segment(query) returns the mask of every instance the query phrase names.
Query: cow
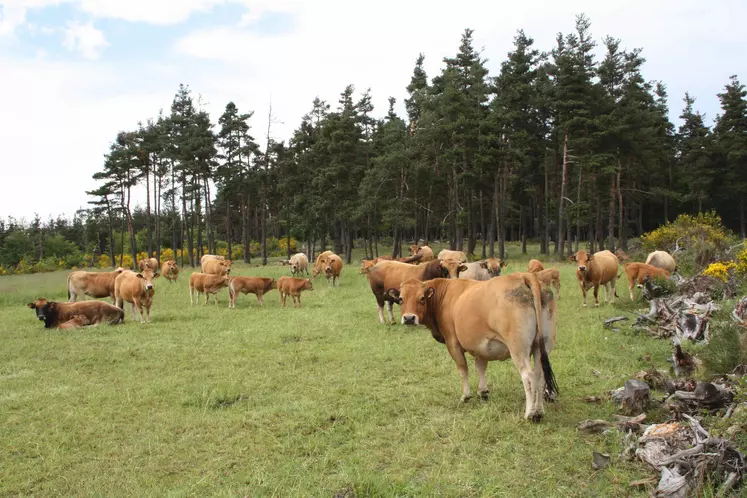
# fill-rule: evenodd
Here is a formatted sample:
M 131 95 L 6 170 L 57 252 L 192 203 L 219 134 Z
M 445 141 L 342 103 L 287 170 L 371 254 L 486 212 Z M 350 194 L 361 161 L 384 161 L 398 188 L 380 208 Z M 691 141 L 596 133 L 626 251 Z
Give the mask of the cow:
M 462 264 L 467 269 L 463 269 L 459 274 L 459 279 L 470 279 L 484 281 L 501 275 L 502 268 L 506 267 L 506 262 L 496 258 L 489 258 L 485 260 Z
M 381 256 L 383 257 L 378 257 L 374 259 L 361 259 L 361 266 L 358 274 L 366 274 L 369 270 L 371 268 L 376 265 L 380 261 L 390 261 L 392 260 L 390 256 Z
M 58 329 L 69 329 L 80 328 L 91 324 L 91 321 L 84 315 L 77 314 L 79 315 L 74 315 L 71 319 L 59 325 Z
M 534 273 L 540 283 L 545 286 L 549 287 L 553 287 L 556 299 L 560 299 L 560 274 L 558 269 L 552 268 L 548 268 Z
M 141 272 L 146 268 L 150 268 L 152 271 L 157 272 L 159 267 L 157 258 L 148 258 L 138 262 L 138 267 Z
M 454 251 L 444 249 L 444 250 L 440 251 L 438 255 L 438 259 L 442 260 L 447 259 L 453 259 L 465 263 L 468 261 L 466 254 L 462 251 Z
M 390 322 L 395 324 L 392 308 L 393 299 L 386 293 L 389 288 L 398 288 L 403 281 L 413 278 L 421 281 L 441 277 L 449 277 L 448 272 L 439 260 L 434 260 L 425 264 L 416 266 L 392 261 L 383 261 L 378 263 L 367 272 L 367 278 L 371 289 L 376 299 L 380 323 L 386 324 L 384 316 L 384 304 L 386 304 Z
M 35 310 L 38 320 L 44 321 L 45 328 L 57 328 L 61 324 L 70 320 L 76 315 L 83 315 L 89 321 L 91 325 L 97 325 L 103 323 L 112 325 L 124 322 L 124 311 L 113 305 L 100 301 L 64 302 L 49 301 L 41 296 L 35 301 L 27 304 L 28 307 Z
M 411 245 L 409 249 L 411 257 L 405 262 L 415 262 L 416 264 L 421 263 L 426 263 L 431 261 L 435 259 L 433 251 L 430 247 L 426 246 Z
M 155 273 L 150 268 L 146 268 L 142 272 L 138 273 L 130 271 L 125 271 L 116 278 L 115 283 L 115 293 L 116 305 L 123 310 L 125 301 L 130 303 L 134 319 L 136 307 L 139 313 L 141 323 L 150 323 L 150 310 L 153 302 L 153 298 L 155 291 L 153 280 L 159 277 L 160 273 Z M 142 309 L 145 308 L 145 316 Z
M 633 262 L 624 266 L 624 270 L 628 281 L 629 292 L 631 301 L 635 300 L 633 290 L 635 285 L 642 286 L 647 276 L 649 279 L 658 278 L 664 278 L 666 279 L 670 277 L 670 272 L 664 269 L 658 268 L 649 264 Z
M 460 272 L 467 270 L 467 266 L 461 262 L 457 260 L 453 259 L 449 259 L 441 260 L 441 265 L 446 269 L 449 278 L 459 278 Z
M 544 266 L 543 265 L 540 261 L 535 259 L 531 259 L 528 264 L 527 272 L 534 273 L 544 270 Z
M 206 254 L 201 257 L 200 262 L 201 267 L 206 261 L 213 260 L 224 261 L 226 257 L 222 256 L 209 254 Z
M 583 294 L 583 306 L 587 307 L 586 298 L 587 290 L 593 287 L 595 306 L 599 306 L 598 299 L 598 291 L 600 286 L 604 286 L 606 301 L 613 305 L 616 291 L 616 284 L 619 263 L 617 258 L 613 253 L 608 250 L 601 251 L 590 255 L 583 250 L 580 250 L 569 258 L 577 263 L 577 268 L 576 275 Z
M 164 262 L 161 268 L 161 275 L 172 283 L 176 281 L 178 277 L 179 273 L 179 268 L 174 260 L 169 260 Z
M 195 290 L 197 293 L 197 301 L 199 305 L 199 297 L 200 293 L 205 293 L 205 305 L 208 304 L 210 294 L 214 294 L 214 303 L 217 304 L 217 293 L 223 288 L 229 286 L 230 277 L 227 275 L 217 275 L 194 272 L 190 276 L 189 284 L 190 300 L 191 305 L 195 304 L 193 300 Z
M 283 276 L 277 279 L 277 288 L 280 294 L 282 306 L 285 307 L 287 296 L 291 296 L 293 303 L 293 307 L 296 308 L 296 299 L 298 303 L 298 307 L 301 307 L 301 292 L 304 290 L 313 290 L 312 280 L 310 278 L 304 279 Z
M 307 256 L 303 253 L 297 253 L 292 256 L 289 261 L 291 272 L 294 275 L 298 274 L 299 275 L 304 272 L 305 272 L 308 277 L 309 272 L 308 268 L 309 266 L 309 262 Z
M 217 275 L 221 276 L 230 274 L 231 268 L 231 261 L 227 260 L 207 260 L 201 264 L 201 269 L 202 273 Z
M 676 262 L 672 256 L 665 251 L 654 251 L 649 254 L 646 260 L 646 264 L 668 271 L 670 274 L 675 273 L 677 269 Z
M 632 259 L 627 253 L 627 252 L 620 248 L 615 251 L 615 254 L 618 258 L 620 262 L 624 264 L 625 263 L 629 261 L 632 261 Z
M 256 295 L 260 306 L 263 306 L 263 294 L 277 288 L 277 284 L 276 280 L 272 278 L 254 277 L 230 277 L 228 284 L 229 296 L 229 308 L 235 308 L 236 298 L 239 293 L 247 294 L 252 293 Z
M 315 265 L 311 275 L 316 278 L 320 273 L 324 272 L 324 267 L 326 262 L 326 258 L 331 255 L 336 253 L 330 251 L 324 251 L 318 255 L 315 261 Z
M 335 286 L 339 286 L 339 280 L 343 265 L 342 259 L 336 254 L 333 254 L 326 257 L 324 266 L 324 270 L 325 276 L 330 284 Z
M 99 272 L 75 271 L 70 273 L 67 280 L 68 298 L 68 302 L 75 302 L 78 298 L 87 295 L 94 298 L 100 298 L 111 297 L 114 304 L 114 282 L 117 276 L 126 270 L 120 267 L 114 271 L 108 272 Z
M 545 390 L 551 398 L 559 391 L 548 357 L 555 345 L 555 330 L 557 305 L 550 292 L 543 291 L 535 275 L 530 273 L 517 273 L 484 281 L 444 279 L 439 278 L 423 282 L 409 278 L 397 288 L 388 290 L 388 294 L 400 304 L 401 323 L 408 326 L 425 325 L 437 341 L 445 344 L 460 373 L 462 386 L 462 403 L 471 399 L 468 368 L 464 352 L 469 352 L 474 358 L 479 378 L 478 395 L 485 400 L 488 395 L 486 372 L 488 361 L 512 359 L 523 381 L 526 402 L 524 418 L 537 423 L 544 415 L 543 398 Z

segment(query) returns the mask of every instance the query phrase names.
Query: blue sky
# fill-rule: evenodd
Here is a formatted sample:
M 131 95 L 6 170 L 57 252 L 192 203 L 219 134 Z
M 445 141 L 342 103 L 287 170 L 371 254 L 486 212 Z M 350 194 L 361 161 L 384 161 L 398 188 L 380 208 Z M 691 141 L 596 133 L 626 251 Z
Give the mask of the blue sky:
M 0 197 L 0 217 L 68 214 L 87 205 L 85 191 L 96 187 L 90 176 L 102 166 L 102 157 L 118 130 L 131 129 L 169 106 L 180 83 L 188 84 L 216 121 L 228 101 L 234 101 L 242 112 L 254 110 L 254 136 L 263 136 L 270 102 L 275 120 L 272 133 L 275 139 L 287 139 L 317 95 L 334 105 L 346 84 L 354 84 L 359 92 L 371 87 L 377 114 L 385 114 L 389 95 L 398 98 L 400 112 L 416 56 L 423 51 L 429 78 L 439 73 L 443 57 L 455 54 L 463 28 L 474 28 L 476 46 L 483 48 L 491 75 L 496 75 L 518 29 L 524 29 L 540 50 L 551 50 L 557 32 L 571 32 L 575 14 L 585 12 L 591 19 L 593 36 L 599 43 L 606 34 L 622 39 L 623 48 L 643 47 L 645 78 L 662 81 L 667 85 L 672 118 L 679 116 L 685 90 L 697 97 L 696 108 L 706 114 L 709 125 L 719 109 L 717 96 L 733 73 L 747 80 L 747 41 L 741 25 L 747 14 L 747 2 L 735 0 L 708 3 L 692 0 L 623 1 L 619 2 L 535 0 L 513 1 L 463 0 L 457 3 L 440 0 L 381 0 L 371 3 L 329 0 L 0 0 L 0 90 L 4 105 L 0 117 L 0 168 L 6 180 L 24 187 Z

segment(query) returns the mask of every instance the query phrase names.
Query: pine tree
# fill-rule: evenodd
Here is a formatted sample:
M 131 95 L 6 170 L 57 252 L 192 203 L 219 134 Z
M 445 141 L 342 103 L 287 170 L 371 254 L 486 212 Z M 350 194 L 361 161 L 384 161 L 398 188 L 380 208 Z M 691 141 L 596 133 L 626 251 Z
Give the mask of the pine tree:
M 710 131 L 704 124 L 704 117 L 698 112 L 693 110 L 694 99 L 687 92 L 684 99 L 685 106 L 680 117 L 684 122 L 679 128 L 677 136 L 677 152 L 680 169 L 683 173 L 684 184 L 689 186 L 688 198 L 696 202 L 698 214 L 703 211 L 703 202 L 708 199 L 713 177 L 709 152 L 710 148 Z

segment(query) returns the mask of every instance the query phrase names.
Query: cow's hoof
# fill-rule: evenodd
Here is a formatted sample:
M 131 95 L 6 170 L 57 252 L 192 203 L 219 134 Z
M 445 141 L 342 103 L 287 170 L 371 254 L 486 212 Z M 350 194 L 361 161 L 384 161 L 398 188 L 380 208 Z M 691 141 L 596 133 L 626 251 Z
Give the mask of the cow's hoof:
M 464 395 L 460 398 L 460 402 L 463 403 L 468 403 L 471 399 L 472 398 L 471 394 L 469 395 Z
M 557 400 L 557 395 L 556 393 L 550 394 L 546 389 L 543 395 L 545 401 L 551 403 L 555 403 Z
M 585 303 L 584 302 L 582 306 L 585 308 L 587 307 L 587 304 Z
M 486 391 L 482 391 L 478 392 L 478 396 L 484 401 L 488 401 L 489 395 L 489 390 L 484 390 Z
M 539 423 L 544 415 L 540 412 L 536 412 L 532 414 L 531 414 L 527 417 L 531 422 L 535 423 Z
M 594 305 L 595 309 L 597 307 L 599 307 L 599 303 L 595 303 Z

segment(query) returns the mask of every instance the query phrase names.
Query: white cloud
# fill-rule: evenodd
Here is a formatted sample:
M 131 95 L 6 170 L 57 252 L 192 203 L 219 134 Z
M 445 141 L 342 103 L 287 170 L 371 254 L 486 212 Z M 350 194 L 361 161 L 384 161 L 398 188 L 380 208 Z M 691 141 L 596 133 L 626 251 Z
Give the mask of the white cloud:
M 98 59 L 103 51 L 109 44 L 106 40 L 102 32 L 94 27 L 92 23 L 69 22 L 64 32 L 64 37 L 63 46 L 71 51 L 78 51 L 86 58 L 91 60 Z
M 25 16 L 26 12 L 25 8 L 5 3 L 6 4 L 0 4 L 0 37 L 12 35 L 17 27 L 25 23 Z

